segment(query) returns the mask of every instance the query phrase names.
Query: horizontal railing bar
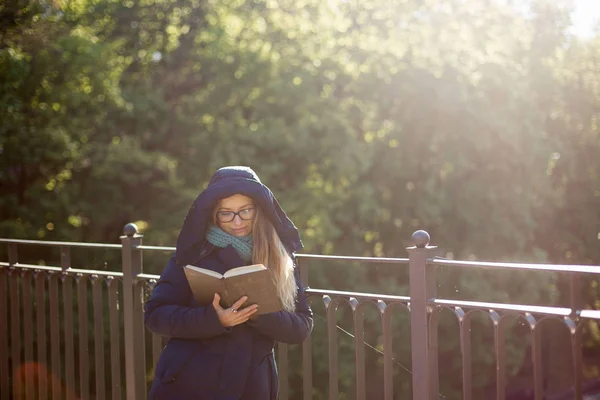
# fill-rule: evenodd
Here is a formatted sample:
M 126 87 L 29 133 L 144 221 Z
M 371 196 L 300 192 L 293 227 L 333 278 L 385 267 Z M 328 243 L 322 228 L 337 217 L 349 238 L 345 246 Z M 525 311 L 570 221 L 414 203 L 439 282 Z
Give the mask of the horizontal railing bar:
M 143 250 L 162 251 L 175 251 L 177 247 L 165 246 L 152 246 L 144 245 L 141 245 L 137 246 L 133 246 L 134 249 Z
M 297 253 L 294 255 L 298 258 L 306 258 L 330 260 L 349 261 L 373 262 L 382 263 L 389 263 L 408 264 L 409 261 L 408 258 L 396 258 L 374 257 L 341 256 L 323 255 Z
M 399 296 L 379 294 L 366 293 L 352 292 L 343 291 L 329 290 L 315 289 L 309 288 L 304 291 L 308 294 L 322 295 L 337 296 L 350 297 L 358 299 L 377 300 L 384 300 L 395 301 L 410 302 L 410 297 L 406 296 Z
M 50 241 L 27 240 L 21 239 L 8 239 L 0 238 L 0 243 L 12 243 L 30 245 L 55 246 L 77 247 L 88 248 L 120 249 L 121 249 L 122 245 L 120 244 L 91 243 L 79 242 L 72 242 Z
M 93 275 L 104 276 L 122 277 L 124 273 L 116 271 L 109 271 L 95 270 L 81 269 L 71 268 L 64 270 L 60 267 L 50 266 L 44 266 L 29 264 L 25 264 L 19 263 L 11 265 L 5 262 L 0 262 L 0 267 L 8 267 L 24 269 L 29 270 L 35 270 L 55 272 L 71 274 Z
M 541 264 L 508 263 L 500 262 L 463 261 L 441 259 L 435 258 L 427 260 L 429 264 L 449 266 L 466 267 L 492 268 L 507 269 L 533 270 L 555 272 L 568 272 L 600 274 L 600 266 L 576 265 Z
M 494 303 L 452 300 L 434 299 L 429 301 L 429 304 L 440 306 L 449 306 L 465 308 L 470 308 L 500 311 L 516 311 L 525 313 L 540 314 L 563 316 L 569 316 L 572 310 L 570 308 L 522 305 L 514 304 Z
M 63 272 L 70 273 L 88 275 L 108 276 L 117 277 L 123 277 L 123 272 L 113 271 L 92 270 L 82 269 L 78 269 L 70 268 L 66 270 Z
M 141 274 L 136 275 L 136 279 L 139 280 L 158 280 L 160 277 L 160 275 L 148 274 L 141 273 Z
M 34 265 L 30 264 L 25 264 L 21 263 L 11 264 L 7 262 L 0 262 L 0 267 L 11 267 L 25 269 L 35 269 L 43 271 L 59 272 L 63 271 L 61 267 L 47 266 Z
M 600 320 L 600 310 L 581 310 L 579 313 L 580 316 L 584 318 L 595 319 Z

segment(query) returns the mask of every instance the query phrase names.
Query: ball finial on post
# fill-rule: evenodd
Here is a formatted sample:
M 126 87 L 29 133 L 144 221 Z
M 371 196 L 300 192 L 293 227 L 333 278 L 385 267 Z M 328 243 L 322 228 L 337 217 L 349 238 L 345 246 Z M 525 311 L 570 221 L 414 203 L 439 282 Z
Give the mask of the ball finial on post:
M 132 223 L 127 223 L 129 224 L 126 224 L 123 230 L 123 231 L 125 235 L 131 237 L 138 233 L 138 228 L 136 224 Z
M 411 240 L 413 245 L 417 248 L 423 248 L 427 247 L 430 241 L 430 236 L 427 231 L 421 230 L 416 230 L 412 235 Z

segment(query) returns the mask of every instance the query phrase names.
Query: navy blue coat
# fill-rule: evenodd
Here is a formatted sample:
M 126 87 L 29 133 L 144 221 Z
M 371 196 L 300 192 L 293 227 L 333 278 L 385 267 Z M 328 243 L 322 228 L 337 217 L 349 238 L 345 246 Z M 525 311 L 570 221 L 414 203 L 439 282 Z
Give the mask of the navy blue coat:
M 184 256 L 173 255 L 162 273 L 145 308 L 145 324 L 151 331 L 169 338 L 156 367 L 154 380 L 149 395 L 149 399 L 240 400 L 273 400 L 277 398 L 278 383 L 273 351 L 275 341 L 287 343 L 299 343 L 308 337 L 313 327 L 312 313 L 307 302 L 297 269 L 294 271 L 298 292 L 295 312 L 283 311 L 262 315 L 229 329 L 222 326 L 212 305 L 197 305 L 182 269 L 183 265 L 190 264 L 222 273 L 232 268 L 246 264 L 232 247 L 218 248 L 195 238 L 185 237 L 187 225 L 193 233 L 204 232 L 207 223 L 206 218 L 198 214 L 198 210 L 207 210 L 212 207 L 201 194 L 190 210 L 178 241 L 177 254 L 184 249 L 183 243 L 191 244 L 183 252 Z M 229 178 L 236 178 L 235 187 L 254 194 L 253 199 L 262 208 L 272 206 L 272 210 L 285 224 L 272 220 L 287 248 L 292 250 L 302 244 L 293 226 L 274 199 L 261 197 L 258 178 L 240 185 L 238 169 L 226 169 L 224 179 L 217 179 L 219 190 L 210 192 L 211 185 L 202 193 L 209 192 L 210 201 L 231 195 L 231 187 L 226 183 Z

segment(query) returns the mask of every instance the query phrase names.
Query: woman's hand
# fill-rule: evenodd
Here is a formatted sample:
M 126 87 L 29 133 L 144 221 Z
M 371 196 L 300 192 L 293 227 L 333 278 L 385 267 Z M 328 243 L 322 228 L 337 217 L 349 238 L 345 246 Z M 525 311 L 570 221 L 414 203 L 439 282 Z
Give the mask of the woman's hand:
M 231 308 L 225 309 L 220 306 L 220 295 L 216 292 L 212 304 L 217 314 L 220 323 L 225 327 L 232 327 L 244 323 L 256 312 L 258 307 L 256 304 L 240 309 L 238 308 L 247 300 L 247 296 L 244 296 L 234 303 Z

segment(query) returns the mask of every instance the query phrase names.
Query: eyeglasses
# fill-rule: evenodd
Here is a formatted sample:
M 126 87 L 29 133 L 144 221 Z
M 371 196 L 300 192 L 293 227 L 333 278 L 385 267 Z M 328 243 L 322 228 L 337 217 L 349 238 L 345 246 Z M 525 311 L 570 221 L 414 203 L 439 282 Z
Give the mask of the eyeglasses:
M 237 212 L 229 211 L 220 211 L 216 213 L 219 222 L 226 223 L 230 222 L 234 220 L 235 216 L 239 216 L 243 220 L 254 220 L 256 213 L 256 208 L 247 208 L 241 210 Z

